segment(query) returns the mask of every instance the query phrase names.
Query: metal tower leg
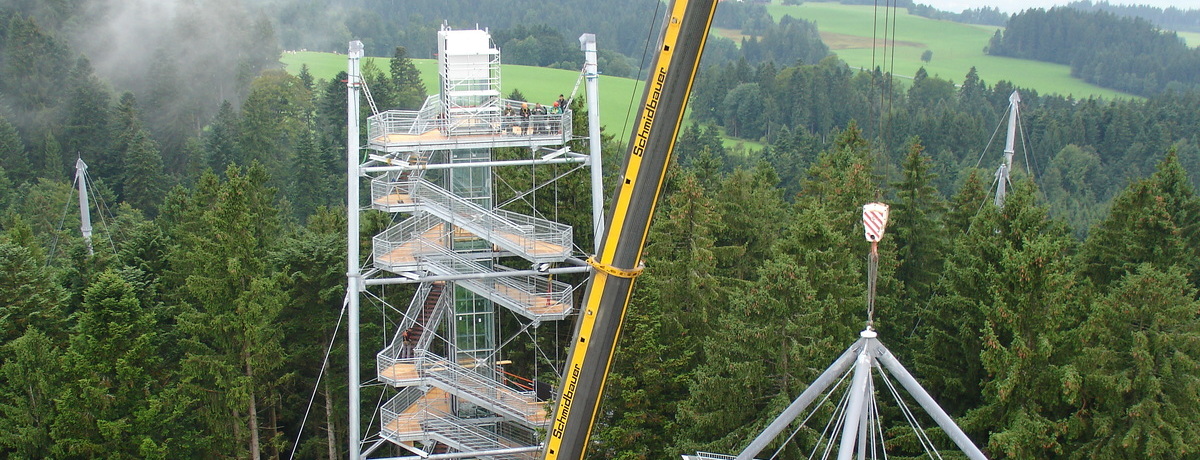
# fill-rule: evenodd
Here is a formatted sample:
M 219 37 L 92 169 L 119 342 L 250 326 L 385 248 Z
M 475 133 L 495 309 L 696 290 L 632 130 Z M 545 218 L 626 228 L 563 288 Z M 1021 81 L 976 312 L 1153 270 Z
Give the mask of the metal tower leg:
M 805 390 L 757 437 L 737 456 L 735 460 L 751 460 L 757 455 L 793 421 L 844 372 L 848 370 L 864 347 L 866 342 L 863 338 L 853 344 Z
M 860 429 L 859 422 L 863 417 L 863 410 L 866 393 L 866 383 L 870 376 L 872 363 L 869 352 L 870 342 L 857 356 L 854 373 L 850 390 L 850 398 L 846 410 L 842 436 L 838 454 L 838 460 L 850 460 L 854 453 L 857 436 Z
M 986 460 L 986 456 L 978 449 L 947 413 L 943 410 L 906 369 L 881 343 L 875 342 L 878 351 L 877 358 L 925 410 L 946 433 L 965 455 L 972 460 Z

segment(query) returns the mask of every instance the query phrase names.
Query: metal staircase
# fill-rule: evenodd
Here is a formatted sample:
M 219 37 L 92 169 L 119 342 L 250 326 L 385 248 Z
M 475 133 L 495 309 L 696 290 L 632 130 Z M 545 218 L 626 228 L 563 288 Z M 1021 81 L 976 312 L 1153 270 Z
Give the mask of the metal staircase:
M 392 182 L 384 178 L 372 181 L 373 203 L 391 212 L 425 212 L 488 241 L 498 248 L 536 263 L 547 262 L 561 262 L 571 255 L 572 230 L 570 226 L 501 209 L 488 210 L 441 187 L 422 179 L 403 182 Z M 379 242 L 386 244 L 403 243 L 393 234 Z
M 377 355 L 381 381 L 394 386 L 416 388 L 423 385 L 429 385 L 476 404 L 486 407 L 492 412 L 508 419 L 533 426 L 544 426 L 548 420 L 545 403 L 538 400 L 533 391 L 517 391 L 481 374 L 475 370 L 420 349 L 416 350 L 417 358 L 394 358 L 387 353 L 395 347 L 390 347 Z
M 482 452 L 507 449 L 529 444 L 529 440 L 520 441 L 505 436 L 494 421 L 482 424 L 457 417 L 449 413 L 449 406 L 445 392 L 437 388 L 425 393 L 411 387 L 404 390 L 384 405 L 381 412 L 383 429 L 380 435 L 396 443 L 419 441 L 425 443 L 435 442 L 447 445 L 456 450 Z M 479 457 L 494 459 L 533 459 L 537 457 L 537 452 L 525 452 Z

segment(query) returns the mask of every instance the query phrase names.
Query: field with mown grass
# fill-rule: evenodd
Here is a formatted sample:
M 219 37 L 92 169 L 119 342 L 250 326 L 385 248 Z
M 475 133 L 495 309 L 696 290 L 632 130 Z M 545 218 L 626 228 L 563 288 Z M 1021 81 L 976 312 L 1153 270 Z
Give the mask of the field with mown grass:
M 1008 80 L 1021 87 L 1033 88 L 1042 94 L 1054 93 L 1082 98 L 1097 96 L 1108 98 L 1135 98 L 1127 94 L 1093 85 L 1071 77 L 1069 66 L 987 55 L 982 51 L 998 27 L 965 24 L 931 19 L 909 14 L 902 8 L 894 18 L 895 47 L 883 41 L 885 26 L 890 32 L 893 22 L 891 17 L 885 24 L 883 7 L 879 9 L 876 45 L 872 46 L 873 24 L 876 20 L 875 7 L 868 5 L 845 5 L 829 2 L 806 2 L 801 5 L 770 4 L 768 10 L 776 20 L 785 15 L 816 22 L 823 40 L 838 56 L 852 67 L 868 69 L 874 65 L 886 69 L 891 66 L 894 52 L 894 74 L 912 77 L 922 65 L 929 74 L 961 83 L 971 67 L 975 66 L 981 79 L 990 85 L 1000 80 Z M 932 60 L 925 64 L 920 58 L 925 50 L 932 50 Z

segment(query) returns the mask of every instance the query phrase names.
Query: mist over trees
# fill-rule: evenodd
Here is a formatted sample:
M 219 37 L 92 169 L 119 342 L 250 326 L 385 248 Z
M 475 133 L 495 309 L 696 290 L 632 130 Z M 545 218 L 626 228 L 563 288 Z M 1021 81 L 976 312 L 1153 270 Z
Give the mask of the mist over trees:
M 804 21 L 765 22 L 761 5 L 721 9 L 720 24 L 753 35 L 740 45 L 714 40 L 693 90 L 690 123 L 682 128 L 651 235 L 593 439 L 595 458 L 668 458 L 696 450 L 736 452 L 855 338 L 864 321 L 865 251 L 858 214 L 863 202 L 881 199 L 893 205 L 893 222 L 882 244 L 876 323 L 883 339 L 992 458 L 1193 458 L 1200 453 L 1200 309 L 1200 196 L 1200 94 L 1186 89 L 1141 100 L 1077 99 L 1022 89 L 1025 144 L 1019 149 L 1015 189 L 1002 209 L 990 204 L 990 182 L 1001 152 L 985 148 L 1015 86 L 986 82 L 973 70 L 953 81 L 919 72 L 910 85 L 896 86 L 885 72 L 856 72 L 831 56 Z M 345 341 L 335 334 L 345 285 L 345 73 L 326 79 L 280 72 L 273 61 L 304 23 L 342 48 L 341 27 L 359 23 L 380 31 L 370 46 L 390 63 L 363 69 L 380 106 L 413 108 L 427 95 L 410 60 L 428 51 L 399 37 L 433 41 L 435 23 L 406 30 L 389 2 L 334 2 L 329 10 L 351 22 L 313 25 L 319 4 L 258 0 L 183 3 L 19 0 L 0 6 L 0 322 L 0 456 L 12 458 L 292 458 L 345 457 L 347 430 Z M 577 3 L 448 2 L 458 21 L 476 21 L 484 10 L 509 23 L 486 24 L 506 47 L 559 50 L 545 66 L 574 65 L 568 43 L 593 24 L 571 23 Z M 569 177 L 560 187 L 539 189 L 526 206 L 574 225 L 578 246 L 590 247 L 587 177 Z M 90 256 L 76 229 L 70 169 L 83 156 L 95 181 L 95 256 Z M 544 183 L 558 171 L 522 169 L 497 173 L 517 190 Z M 627 2 L 615 2 L 644 25 L 643 34 L 607 32 L 637 52 L 654 20 Z M 781 458 L 802 458 L 816 434 L 804 429 L 783 449 Z M 916 440 L 901 436 L 887 451 L 898 459 L 920 456 Z M 367 239 L 389 225 L 379 214 L 365 213 L 361 232 Z M 604 136 L 606 164 L 615 165 L 625 141 Z M 528 351 L 517 351 L 511 368 L 532 375 Z M 726 145 L 727 136 L 762 142 L 762 151 Z M 433 15 L 433 2 L 413 2 L 416 13 Z M 171 18 L 160 23 L 138 24 L 142 14 Z M 396 24 L 359 13 L 375 7 Z M 497 150 L 496 158 L 516 158 L 528 151 Z M 577 106 L 573 125 L 582 131 L 586 114 Z M 411 292 L 400 287 L 387 293 L 406 300 Z M 367 320 L 364 336 L 383 333 Z M 884 431 L 901 432 L 897 416 Z M 498 202 L 516 193 L 498 189 Z

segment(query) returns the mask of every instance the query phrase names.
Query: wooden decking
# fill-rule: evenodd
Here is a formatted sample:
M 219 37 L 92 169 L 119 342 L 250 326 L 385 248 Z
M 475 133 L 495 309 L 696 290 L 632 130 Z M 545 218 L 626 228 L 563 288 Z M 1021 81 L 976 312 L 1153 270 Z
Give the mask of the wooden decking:
M 423 433 L 421 422 L 425 418 L 423 412 L 428 410 L 443 413 L 450 413 L 449 397 L 445 391 L 438 388 L 432 388 L 419 399 L 399 414 L 396 418 L 385 425 L 384 430 L 394 433 L 398 436 L 413 435 Z
M 564 246 L 542 241 L 524 236 L 502 232 L 497 232 L 493 234 L 494 238 L 502 239 L 518 246 L 522 248 L 530 254 L 535 256 L 544 255 L 551 255 L 568 254 L 567 250 Z
M 417 237 L 406 241 L 387 253 L 376 258 L 377 262 L 390 265 L 398 265 L 415 264 L 418 262 L 417 257 L 427 245 L 433 245 L 446 246 L 442 237 L 445 233 L 445 224 L 441 223 L 437 223 L 427 230 L 423 232 Z
M 372 203 L 381 206 L 392 206 L 411 205 L 415 203 L 413 199 L 409 194 L 403 193 L 394 193 L 375 198 Z
M 510 298 L 523 305 L 528 305 L 527 310 L 532 313 L 542 315 L 561 315 L 570 310 L 571 306 L 553 299 L 549 296 L 525 291 L 501 284 L 497 284 L 496 290 L 499 294 Z
M 396 381 L 413 380 L 417 380 L 419 376 L 414 363 L 398 363 L 379 371 L 380 378 Z

